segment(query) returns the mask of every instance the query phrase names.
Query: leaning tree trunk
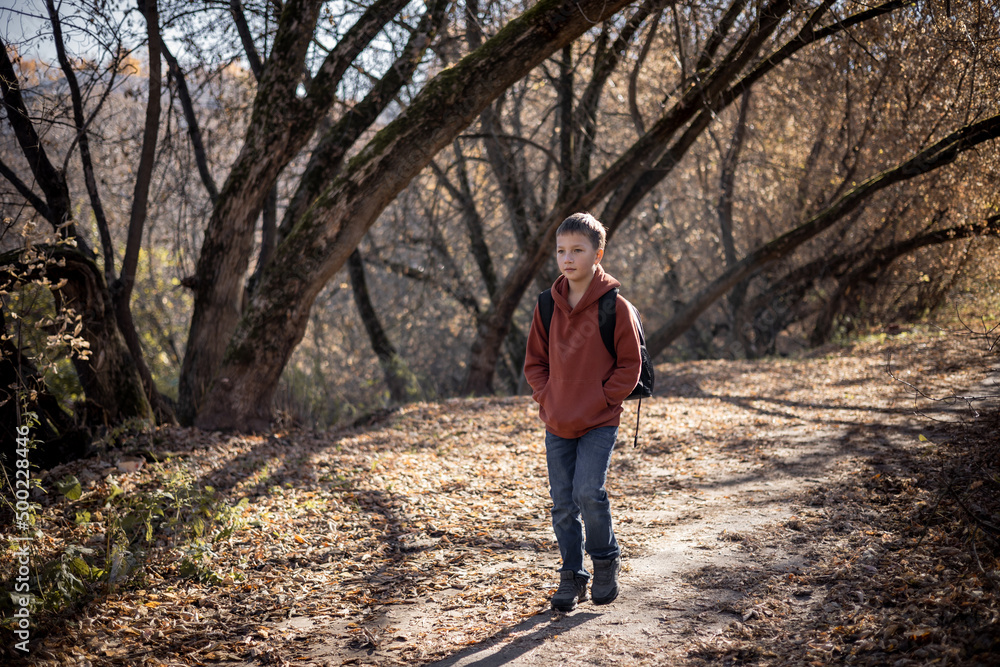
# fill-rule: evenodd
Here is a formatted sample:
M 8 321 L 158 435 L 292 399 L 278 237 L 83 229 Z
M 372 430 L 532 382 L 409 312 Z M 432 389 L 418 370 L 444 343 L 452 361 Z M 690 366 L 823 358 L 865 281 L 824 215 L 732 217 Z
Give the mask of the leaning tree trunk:
M 978 222 L 932 231 L 879 249 L 868 253 L 858 253 L 853 256 L 839 256 L 835 261 L 841 265 L 854 267 L 844 275 L 839 276 L 838 284 L 832 295 L 827 300 L 827 305 L 818 316 L 809 340 L 810 345 L 817 346 L 829 340 L 834 330 L 834 323 L 840 312 L 845 298 L 861 281 L 874 274 L 885 269 L 901 257 L 927 247 L 955 242 L 959 240 L 975 237 L 1000 236 L 1000 215 L 995 215 Z
M 233 337 L 202 409 L 195 422 L 199 427 L 215 429 L 263 429 L 270 423 L 273 393 L 285 364 L 304 333 L 312 303 L 323 286 L 345 263 L 368 229 L 398 193 L 497 96 L 551 54 L 627 4 L 627 0 L 542 0 L 510 23 L 482 47 L 430 81 L 402 115 L 376 135 L 306 213 L 280 245 Z
M 866 201 L 870 197 L 883 189 L 950 164 L 963 152 L 1000 136 L 1000 115 L 996 115 L 958 129 L 894 168 L 872 177 L 852 189 L 830 205 L 799 226 L 763 245 L 747 255 L 736 264 L 729 267 L 679 309 L 667 323 L 647 336 L 647 345 L 651 357 L 656 357 L 689 328 L 703 312 L 741 281 L 749 278 L 762 268 L 788 255 L 803 244 L 829 228 Z

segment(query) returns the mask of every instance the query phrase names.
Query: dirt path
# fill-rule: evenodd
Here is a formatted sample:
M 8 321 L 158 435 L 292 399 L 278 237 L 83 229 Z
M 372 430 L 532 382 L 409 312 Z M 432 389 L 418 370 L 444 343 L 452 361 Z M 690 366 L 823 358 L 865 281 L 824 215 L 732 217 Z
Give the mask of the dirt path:
M 678 664 L 686 660 L 694 645 L 708 641 L 760 614 L 743 592 L 748 580 L 799 574 L 819 558 L 817 550 L 786 525 L 802 517 L 821 518 L 826 510 L 811 506 L 810 501 L 837 482 L 839 476 L 862 460 L 887 451 L 893 439 L 912 439 L 911 424 L 894 407 L 898 394 L 882 378 L 879 359 L 838 361 L 845 389 L 819 388 L 806 382 L 822 361 L 778 376 L 769 369 L 749 370 L 716 384 L 703 376 L 715 366 L 721 376 L 729 371 L 722 364 L 692 364 L 699 390 L 670 383 L 679 395 L 653 402 L 645 428 L 652 422 L 700 413 L 726 416 L 725 423 L 698 423 L 696 430 L 708 437 L 699 445 L 693 437 L 683 472 L 654 466 L 643 481 L 665 489 L 668 500 L 655 510 L 630 509 L 621 513 L 625 522 L 620 529 L 626 542 L 639 531 L 649 540 L 626 560 L 619 600 L 602 608 L 589 603 L 568 614 L 546 612 L 530 618 L 492 640 L 471 647 L 433 665 L 445 667 Z M 615 469 L 620 476 L 644 465 L 646 458 L 625 448 Z M 785 600 L 805 610 L 809 595 Z
M 851 534 L 871 527 L 841 506 L 844 481 L 879 467 L 887 477 L 899 473 L 892 464 L 897 451 L 922 446 L 919 436 L 930 424 L 916 416 L 902 386 L 885 375 L 885 350 L 875 347 L 844 355 L 793 362 L 741 363 L 707 361 L 664 368 L 657 398 L 643 405 L 642 449 L 631 449 L 634 414 L 627 414 L 611 477 L 619 535 L 625 550 L 622 592 L 617 602 L 604 607 L 586 603 L 567 615 L 544 609 L 432 664 L 439 667 L 680 664 L 697 660 L 702 648 L 710 659 L 731 636 L 748 635 L 754 622 L 780 617 L 787 624 L 804 623 L 825 601 L 814 589 L 795 583 Z M 462 618 L 462 613 L 448 610 L 447 596 L 431 596 L 416 608 L 390 609 L 379 619 L 378 632 L 398 637 L 400 643 L 433 636 L 443 617 Z M 383 645 L 350 651 L 331 641 L 310 656 L 334 664 L 392 662 L 400 653 Z M 520 554 L 505 565 L 553 571 L 558 563 L 550 552 Z M 923 380 L 957 381 L 921 367 Z M 815 540 L 803 532 L 806 526 L 826 528 Z M 428 642 L 428 654 L 440 653 L 440 647 Z M 548 597 L 555 581 L 542 584 Z

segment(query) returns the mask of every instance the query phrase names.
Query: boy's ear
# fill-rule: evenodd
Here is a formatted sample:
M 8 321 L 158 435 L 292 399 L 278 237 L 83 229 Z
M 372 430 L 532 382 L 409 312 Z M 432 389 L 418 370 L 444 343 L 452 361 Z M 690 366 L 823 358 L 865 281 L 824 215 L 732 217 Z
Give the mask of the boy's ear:
M 599 264 L 603 258 L 604 250 L 603 248 L 598 248 L 596 252 L 596 261 L 595 263 Z

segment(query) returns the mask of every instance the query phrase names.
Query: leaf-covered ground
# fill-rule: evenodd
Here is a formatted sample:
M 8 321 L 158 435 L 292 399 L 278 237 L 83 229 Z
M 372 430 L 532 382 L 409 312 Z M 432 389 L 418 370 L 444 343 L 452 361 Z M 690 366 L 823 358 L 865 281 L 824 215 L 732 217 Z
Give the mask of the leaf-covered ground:
M 242 664 L 643 665 L 983 665 L 1000 664 L 1000 478 L 994 401 L 928 401 L 912 387 L 932 396 L 997 394 L 987 341 L 952 335 L 908 334 L 793 360 L 692 362 L 658 367 L 657 397 L 643 402 L 639 449 L 631 447 L 636 406 L 628 405 L 610 479 L 614 513 L 625 556 L 621 598 L 605 608 L 586 603 L 567 615 L 548 610 L 558 564 L 549 522 L 542 431 L 529 398 L 475 399 L 411 405 L 346 430 L 325 433 L 291 429 L 259 437 L 228 436 L 172 427 L 119 440 L 103 454 L 49 471 L 42 477 L 31 557 L 46 604 L 32 611 L 31 664 L 150 665 Z M 12 549 L 4 551 L 0 574 L 10 591 L 16 566 Z M 4 655 L 16 659 L 7 608 Z

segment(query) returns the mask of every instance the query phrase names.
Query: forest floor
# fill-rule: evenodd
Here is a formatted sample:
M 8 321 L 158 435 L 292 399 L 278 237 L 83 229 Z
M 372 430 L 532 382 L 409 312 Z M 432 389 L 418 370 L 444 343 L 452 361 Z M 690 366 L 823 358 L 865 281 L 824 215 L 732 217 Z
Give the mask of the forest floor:
M 558 561 L 549 521 L 542 429 L 529 398 L 471 399 L 409 405 L 360 425 L 330 433 L 291 429 L 259 437 L 236 437 L 173 427 L 125 439 L 106 453 L 53 470 L 43 477 L 33 558 L 51 602 L 56 581 L 71 602 L 57 611 L 37 610 L 28 662 L 55 665 L 429 665 L 464 667 L 567 665 L 1000 665 L 1000 447 L 996 433 L 997 400 L 934 401 L 923 397 L 998 395 L 989 339 L 923 331 L 818 351 L 797 359 L 690 362 L 658 366 L 657 396 L 643 402 L 638 447 L 634 449 L 635 404 L 628 404 L 608 483 L 624 563 L 619 600 L 603 607 L 586 602 L 570 613 L 552 613 L 547 601 L 556 586 Z M 9 549 L 0 563 L 0 575 L 10 586 L 14 560 Z

